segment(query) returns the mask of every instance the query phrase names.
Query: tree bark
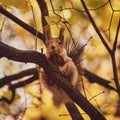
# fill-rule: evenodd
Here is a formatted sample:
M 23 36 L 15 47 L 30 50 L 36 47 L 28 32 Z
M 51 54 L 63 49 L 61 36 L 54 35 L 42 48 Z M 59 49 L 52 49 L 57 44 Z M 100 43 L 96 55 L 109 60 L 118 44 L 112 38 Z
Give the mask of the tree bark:
M 106 120 L 104 116 L 87 100 L 82 94 L 75 90 L 71 84 L 69 84 L 69 83 L 61 74 L 57 67 L 52 64 L 52 63 L 47 60 L 45 55 L 37 52 L 35 51 L 29 51 L 19 50 L 9 46 L 5 44 L 0 41 L 0 58 L 3 57 L 5 57 L 11 60 L 15 60 L 16 61 L 28 63 L 29 62 L 37 64 L 44 69 L 46 73 L 55 84 L 56 82 L 56 85 L 62 88 L 70 97 L 73 101 L 77 104 L 89 115 L 92 120 L 98 120 L 99 117 L 99 120 Z

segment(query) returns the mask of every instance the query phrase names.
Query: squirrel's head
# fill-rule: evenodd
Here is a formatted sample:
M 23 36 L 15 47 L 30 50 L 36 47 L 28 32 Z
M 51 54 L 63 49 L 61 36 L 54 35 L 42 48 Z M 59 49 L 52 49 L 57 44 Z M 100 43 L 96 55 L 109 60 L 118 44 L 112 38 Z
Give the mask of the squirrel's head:
M 51 35 L 51 31 L 49 25 L 45 30 L 46 43 L 47 49 L 47 54 L 51 55 L 58 54 L 59 56 L 59 54 L 62 50 L 63 49 L 64 35 L 64 28 L 62 27 L 60 28 L 59 37 L 55 38 L 54 39 Z

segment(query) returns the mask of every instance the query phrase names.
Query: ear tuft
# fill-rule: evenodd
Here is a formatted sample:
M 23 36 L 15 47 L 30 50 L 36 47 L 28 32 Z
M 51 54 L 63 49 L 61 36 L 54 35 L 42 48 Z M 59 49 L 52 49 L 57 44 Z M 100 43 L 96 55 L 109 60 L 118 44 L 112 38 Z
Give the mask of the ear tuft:
M 60 29 L 59 38 L 62 42 L 63 44 L 64 38 L 64 31 L 65 31 L 64 27 L 61 27 Z
M 51 38 L 51 34 L 50 25 L 47 25 L 45 28 L 45 33 L 46 41 L 50 40 Z

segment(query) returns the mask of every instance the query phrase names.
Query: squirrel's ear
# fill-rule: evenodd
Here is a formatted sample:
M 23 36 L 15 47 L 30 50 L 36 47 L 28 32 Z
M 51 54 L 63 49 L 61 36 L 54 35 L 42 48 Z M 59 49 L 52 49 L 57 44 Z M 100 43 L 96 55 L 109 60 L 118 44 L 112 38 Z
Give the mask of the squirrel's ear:
M 50 40 L 51 38 L 51 34 L 50 25 L 49 25 L 45 27 L 45 33 L 46 41 Z
M 62 27 L 60 29 L 59 38 L 63 43 L 64 40 L 64 29 L 65 31 L 64 27 Z

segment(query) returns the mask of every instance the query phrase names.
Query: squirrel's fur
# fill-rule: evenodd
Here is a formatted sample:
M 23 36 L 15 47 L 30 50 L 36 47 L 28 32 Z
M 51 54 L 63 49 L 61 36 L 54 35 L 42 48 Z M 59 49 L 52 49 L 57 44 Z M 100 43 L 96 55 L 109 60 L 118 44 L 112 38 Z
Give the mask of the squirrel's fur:
M 52 38 L 51 35 L 50 27 L 48 27 L 45 29 L 46 43 L 47 49 L 46 54 L 47 58 L 54 64 L 58 67 L 60 71 L 67 80 L 75 87 L 78 82 L 77 83 L 78 79 L 78 72 L 76 66 L 70 57 L 68 57 L 66 50 L 63 46 L 64 38 L 64 29 L 63 27 L 61 28 L 60 29 L 59 37 L 57 38 Z M 42 74 L 41 72 L 40 78 L 43 84 L 46 88 L 52 92 L 52 96 L 53 100 L 55 106 L 59 106 L 62 103 L 67 103 L 72 101 L 66 93 L 49 79 L 49 77 L 43 72 Z

